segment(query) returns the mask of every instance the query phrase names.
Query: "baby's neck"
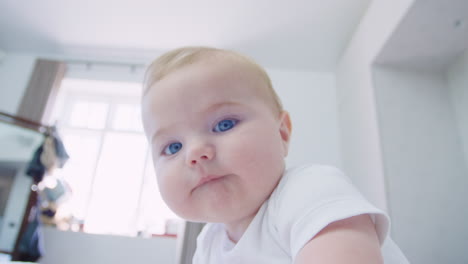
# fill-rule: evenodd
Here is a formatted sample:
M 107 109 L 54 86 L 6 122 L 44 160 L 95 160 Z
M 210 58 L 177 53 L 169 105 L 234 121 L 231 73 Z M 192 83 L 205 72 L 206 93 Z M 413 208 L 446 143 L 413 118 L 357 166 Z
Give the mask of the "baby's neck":
M 256 211 L 254 214 L 250 215 L 239 220 L 231 223 L 225 223 L 225 227 L 228 237 L 233 243 L 237 243 L 245 232 L 252 221 L 256 214 Z

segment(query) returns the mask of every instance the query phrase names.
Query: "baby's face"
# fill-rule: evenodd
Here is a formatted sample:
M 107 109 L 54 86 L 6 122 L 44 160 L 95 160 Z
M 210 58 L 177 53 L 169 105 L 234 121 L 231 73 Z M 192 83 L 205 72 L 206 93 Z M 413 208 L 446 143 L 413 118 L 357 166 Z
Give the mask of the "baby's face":
M 253 215 L 272 192 L 279 180 L 284 169 L 284 157 L 287 152 L 288 139 L 281 131 L 285 129 L 283 120 L 284 114 L 275 114 L 265 98 L 263 83 L 252 74 L 231 63 L 210 62 L 212 63 L 199 63 L 181 68 L 170 74 L 153 86 L 143 100 L 143 120 L 146 134 L 150 140 L 154 165 L 162 197 L 173 211 L 183 218 L 194 221 L 232 223 Z

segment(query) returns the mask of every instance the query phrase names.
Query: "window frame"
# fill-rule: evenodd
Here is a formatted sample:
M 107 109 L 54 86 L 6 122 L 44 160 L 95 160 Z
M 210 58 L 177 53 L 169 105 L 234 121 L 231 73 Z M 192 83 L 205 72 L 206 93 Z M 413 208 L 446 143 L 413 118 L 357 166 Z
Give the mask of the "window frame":
M 91 92 L 87 88 L 85 92 L 75 88 L 71 89 L 65 84 L 62 84 L 61 91 L 62 108 L 60 114 L 56 114 L 56 117 L 59 121 L 60 130 L 76 133 L 80 131 L 88 133 L 95 133 L 98 139 L 97 159 L 94 163 L 92 170 L 92 177 L 89 192 L 86 198 L 86 203 L 84 216 L 82 220 L 84 222 L 79 231 L 85 232 L 83 227 L 86 223 L 93 194 L 94 184 L 96 180 L 100 160 L 102 156 L 105 139 L 106 135 L 113 133 L 120 133 L 144 135 L 143 130 L 115 129 L 112 123 L 116 115 L 118 105 L 140 105 L 140 95 L 129 96 L 129 94 L 110 94 L 107 92 Z M 71 125 L 72 105 L 80 101 L 106 103 L 108 107 L 106 115 L 105 124 L 102 128 L 90 128 Z M 140 185 L 138 195 L 135 215 L 134 228 L 136 232 L 135 236 L 140 236 L 142 231 L 139 225 L 143 217 L 144 204 L 143 199 L 144 186 L 147 180 L 147 170 L 152 167 L 150 163 L 152 162 L 149 144 L 147 145 L 145 152 Z M 150 233 L 151 237 L 159 236 L 172 237 L 176 237 L 176 234 L 168 233 L 166 227 L 164 234 Z M 81 80 L 103 82 L 103 80 L 89 80 L 83 79 Z M 137 84 L 136 82 L 126 82 L 124 83 Z M 68 78 L 74 80 L 79 80 L 81 79 Z M 131 235 L 123 235 L 126 236 L 133 236 Z

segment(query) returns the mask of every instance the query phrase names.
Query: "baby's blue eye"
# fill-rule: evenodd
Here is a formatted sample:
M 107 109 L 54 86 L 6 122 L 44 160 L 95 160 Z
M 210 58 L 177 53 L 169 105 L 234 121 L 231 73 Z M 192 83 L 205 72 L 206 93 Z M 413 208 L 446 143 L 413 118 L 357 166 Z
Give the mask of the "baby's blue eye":
M 216 124 L 216 125 L 213 129 L 214 132 L 223 132 L 231 129 L 236 125 L 238 121 L 233 119 L 224 119 Z
M 179 142 L 175 142 L 177 143 L 172 143 L 167 146 L 163 151 L 164 154 L 167 155 L 172 155 L 176 153 L 182 148 L 182 144 Z

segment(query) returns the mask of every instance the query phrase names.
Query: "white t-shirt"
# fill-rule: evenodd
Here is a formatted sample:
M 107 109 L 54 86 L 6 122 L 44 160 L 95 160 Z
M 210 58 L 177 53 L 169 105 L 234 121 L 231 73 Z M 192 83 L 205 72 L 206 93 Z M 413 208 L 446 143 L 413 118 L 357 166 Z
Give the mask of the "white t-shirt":
M 396 264 L 409 263 L 396 245 L 388 238 L 389 224 L 388 216 L 367 201 L 357 190 L 346 176 L 338 170 L 332 167 L 320 165 L 308 165 L 287 170 L 277 187 L 267 201 L 263 204 L 243 235 L 237 244 L 230 241 L 222 224 L 212 223 L 206 225 L 198 237 L 197 242 L 197 248 L 193 260 L 193 264 L 225 264 L 234 263 L 245 264 L 252 263 L 259 264 L 263 263 L 274 264 L 292 263 L 303 246 L 330 223 L 361 214 L 370 214 L 374 222 L 384 258 L 386 264 Z

